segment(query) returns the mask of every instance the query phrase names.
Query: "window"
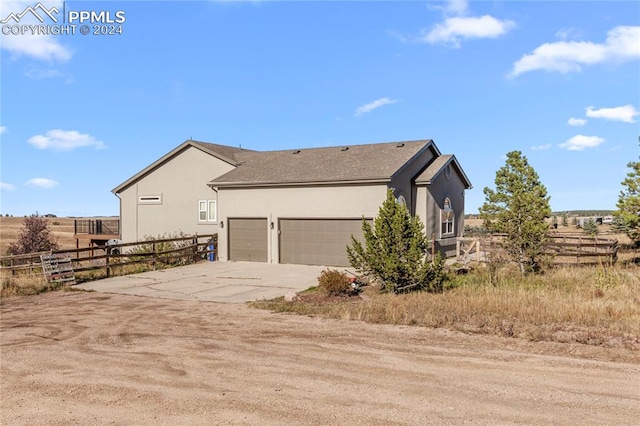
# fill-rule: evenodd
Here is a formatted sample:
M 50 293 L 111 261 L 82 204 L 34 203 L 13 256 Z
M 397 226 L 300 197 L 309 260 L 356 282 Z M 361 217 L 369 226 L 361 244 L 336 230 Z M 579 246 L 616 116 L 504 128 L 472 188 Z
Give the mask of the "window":
M 401 205 L 406 207 L 407 205 L 406 200 L 404 196 L 405 195 L 399 195 L 397 199 L 397 203 Z
M 162 196 L 161 194 L 155 195 L 156 194 L 152 195 L 145 195 L 139 196 L 138 200 L 138 204 L 162 204 Z
M 216 201 L 214 200 L 201 200 L 198 202 L 199 218 L 199 222 L 214 222 L 217 220 Z
M 455 215 L 451 205 L 450 199 L 446 197 L 443 208 L 441 211 L 441 236 L 449 236 L 454 233 L 454 223 Z

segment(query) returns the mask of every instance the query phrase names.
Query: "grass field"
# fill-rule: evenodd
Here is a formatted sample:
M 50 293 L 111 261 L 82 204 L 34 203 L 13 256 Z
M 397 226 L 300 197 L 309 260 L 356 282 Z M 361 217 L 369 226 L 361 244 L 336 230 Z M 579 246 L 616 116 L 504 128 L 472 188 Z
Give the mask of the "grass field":
M 102 219 L 99 217 L 93 218 L 72 218 L 62 217 L 60 218 L 47 218 L 49 228 L 58 242 L 60 249 L 76 249 L 76 241 L 74 237 L 74 219 Z M 24 217 L 0 217 L 0 255 L 4 255 L 9 245 L 17 240 L 23 225 Z M 80 247 L 84 247 L 88 246 L 88 241 L 81 241 Z

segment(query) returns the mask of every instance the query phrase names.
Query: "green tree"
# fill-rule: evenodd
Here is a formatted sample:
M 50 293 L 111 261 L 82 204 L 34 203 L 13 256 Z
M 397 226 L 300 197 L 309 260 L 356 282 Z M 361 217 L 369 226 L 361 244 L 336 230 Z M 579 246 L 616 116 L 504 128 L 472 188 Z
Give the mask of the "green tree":
M 480 216 L 484 219 L 485 227 L 492 232 L 502 233 L 506 234 L 503 246 L 511 258 L 516 261 L 519 266 L 521 273 L 538 270 L 543 251 L 543 246 L 549 227 L 546 221 L 551 215 L 551 211 L 546 188 L 540 181 L 537 173 L 520 151 L 512 151 L 507 154 L 506 164 L 496 172 L 496 189 L 484 188 L 485 202 L 480 209 Z
M 617 205 L 618 210 L 614 214 L 616 221 L 625 231 L 628 236 L 633 240 L 636 245 L 640 244 L 640 162 L 631 162 L 627 165 L 631 170 L 622 183 L 624 189 L 620 192 Z
M 49 229 L 47 219 L 36 216 L 30 216 L 23 219 L 23 226 L 19 233 L 18 240 L 14 243 L 10 244 L 7 250 L 7 254 L 11 255 L 15 255 L 33 253 L 54 250 L 58 250 L 58 243 Z
M 362 225 L 364 237 L 364 245 L 353 237 L 351 246 L 347 246 L 347 255 L 352 266 L 359 272 L 373 277 L 381 281 L 385 290 L 396 293 L 417 290 L 442 291 L 444 262 L 439 256 L 431 261 L 427 260 L 428 242 L 424 234 L 424 228 L 419 218 L 411 216 L 406 206 L 396 202 L 392 190 L 388 190 L 386 199 L 380 208 L 378 216 L 375 218 L 373 226 L 363 218 Z
M 565 211 L 562 215 L 562 223 L 561 221 L 562 226 L 567 227 L 569 224 L 568 220 L 568 216 L 566 212 Z
M 598 226 L 595 220 L 591 219 L 589 219 L 584 222 L 582 226 L 583 230 L 584 233 L 589 236 L 595 237 L 599 232 Z

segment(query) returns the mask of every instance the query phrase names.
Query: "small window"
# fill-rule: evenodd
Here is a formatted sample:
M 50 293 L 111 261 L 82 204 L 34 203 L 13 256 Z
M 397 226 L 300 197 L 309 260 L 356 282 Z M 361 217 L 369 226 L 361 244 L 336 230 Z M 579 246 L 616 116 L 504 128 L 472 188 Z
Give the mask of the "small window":
M 201 222 L 215 222 L 217 219 L 217 208 L 215 200 L 200 200 L 198 203 L 199 219 L 197 219 Z
M 405 195 L 399 195 L 397 199 L 397 202 L 398 204 L 406 207 L 407 205 L 406 200 L 404 196 Z
M 443 208 L 441 211 L 441 237 L 453 235 L 454 231 L 454 223 L 455 215 L 451 205 L 450 199 L 446 197 Z
M 141 195 L 143 196 L 139 196 L 138 201 L 139 204 L 162 204 L 162 196 L 160 195 Z

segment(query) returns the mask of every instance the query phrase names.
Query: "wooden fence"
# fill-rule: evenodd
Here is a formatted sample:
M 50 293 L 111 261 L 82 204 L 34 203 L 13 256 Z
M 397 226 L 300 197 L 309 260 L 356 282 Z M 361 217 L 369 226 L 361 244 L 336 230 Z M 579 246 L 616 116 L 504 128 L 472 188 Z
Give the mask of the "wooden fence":
M 30 274 L 43 274 L 41 255 L 53 255 L 70 258 L 75 273 L 98 271 L 103 271 L 105 277 L 113 276 L 118 270 L 127 273 L 127 266 L 136 265 L 142 265 L 154 270 L 159 267 L 184 265 L 205 260 L 216 260 L 217 234 L 150 240 L 136 243 L 127 243 L 98 248 L 93 247 L 26 254 L 28 255 L 6 256 L 0 257 L 0 273 L 3 277 L 7 275 Z
M 544 254 L 550 259 L 550 263 L 556 265 L 616 264 L 618 256 L 619 245 L 617 240 L 579 235 L 567 235 L 549 234 L 543 246 Z M 460 237 L 457 243 L 457 260 L 467 262 L 474 260 L 480 262 L 486 261 L 492 257 L 501 256 L 506 256 L 506 252 L 502 247 L 504 236 L 500 235 L 488 235 L 474 238 Z

